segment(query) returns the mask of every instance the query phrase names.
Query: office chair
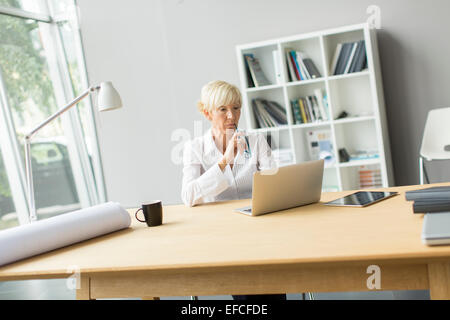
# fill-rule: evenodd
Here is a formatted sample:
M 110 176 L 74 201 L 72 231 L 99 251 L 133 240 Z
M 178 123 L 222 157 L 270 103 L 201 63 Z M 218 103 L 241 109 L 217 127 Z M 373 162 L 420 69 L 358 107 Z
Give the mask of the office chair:
M 430 183 L 428 175 L 426 171 L 424 160 L 430 161 L 437 160 L 450 160 L 450 108 L 440 108 L 438 109 L 434 109 L 429 111 L 426 122 L 420 151 L 419 162 L 419 166 L 420 184 L 424 184 L 424 175 L 428 183 Z

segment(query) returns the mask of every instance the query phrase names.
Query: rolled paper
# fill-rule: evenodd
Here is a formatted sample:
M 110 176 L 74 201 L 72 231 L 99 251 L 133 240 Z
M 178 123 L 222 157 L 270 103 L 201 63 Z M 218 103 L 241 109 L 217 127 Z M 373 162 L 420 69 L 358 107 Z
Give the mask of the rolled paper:
M 43 253 L 79 242 L 93 238 L 129 227 L 131 223 L 131 218 L 128 212 L 117 203 L 111 202 L 106 203 L 86 208 L 27 224 L 0 231 L 0 266 Z

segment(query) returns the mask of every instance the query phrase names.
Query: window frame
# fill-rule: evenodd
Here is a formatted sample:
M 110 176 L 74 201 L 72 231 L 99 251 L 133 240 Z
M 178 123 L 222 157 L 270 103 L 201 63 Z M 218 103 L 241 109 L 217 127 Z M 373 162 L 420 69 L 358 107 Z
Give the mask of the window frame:
M 42 5 L 44 14 L 23 10 L 23 9 L 0 6 L 0 15 L 6 15 L 18 18 L 35 20 L 39 25 L 42 36 L 42 42 L 48 63 L 50 76 L 57 104 L 59 108 L 75 98 L 72 86 L 72 80 L 69 73 L 68 62 L 59 25 L 64 22 L 71 23 L 75 43 L 76 57 L 78 64 L 80 79 L 82 88 L 89 88 L 88 79 L 77 13 L 75 0 L 72 7 L 68 8 L 68 12 L 52 15 L 53 8 L 50 0 L 45 0 Z M 107 198 L 101 158 L 96 127 L 96 121 L 91 98 L 84 100 L 88 114 L 88 122 L 85 126 L 93 139 L 92 164 L 90 163 L 87 147 L 83 137 L 83 129 L 79 114 L 75 108 L 60 117 L 68 143 L 68 151 L 80 203 L 83 208 L 105 202 Z M 14 203 L 20 224 L 29 223 L 29 213 L 24 165 L 21 159 L 20 152 L 10 108 L 8 104 L 6 93 L 7 88 L 3 84 L 0 72 L 0 144 L 11 191 Z

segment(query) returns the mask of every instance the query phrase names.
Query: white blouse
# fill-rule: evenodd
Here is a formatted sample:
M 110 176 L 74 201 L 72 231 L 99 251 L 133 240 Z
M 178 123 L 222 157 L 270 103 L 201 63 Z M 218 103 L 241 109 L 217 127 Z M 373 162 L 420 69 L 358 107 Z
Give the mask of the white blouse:
M 253 173 L 262 170 L 275 168 L 276 164 L 272 156 L 271 150 L 264 136 L 260 134 L 247 134 L 251 153 L 251 157 L 247 159 L 243 153 L 237 152 L 233 164 L 232 168 L 228 164 L 223 171 L 219 167 L 218 162 L 222 159 L 223 155 L 218 149 L 212 137 L 211 128 L 204 135 L 187 142 L 184 146 L 183 155 L 183 173 L 181 197 L 186 206 L 192 206 L 203 203 L 219 201 L 252 198 L 252 187 Z

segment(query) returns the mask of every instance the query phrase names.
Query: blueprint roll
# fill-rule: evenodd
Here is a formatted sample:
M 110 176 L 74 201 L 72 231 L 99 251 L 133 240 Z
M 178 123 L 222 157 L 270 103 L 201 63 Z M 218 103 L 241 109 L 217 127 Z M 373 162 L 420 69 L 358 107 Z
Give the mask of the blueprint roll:
M 129 227 L 131 223 L 131 218 L 128 212 L 117 203 L 111 202 L 106 203 L 60 215 L 28 224 L 0 231 L 0 266 L 56 249 Z

